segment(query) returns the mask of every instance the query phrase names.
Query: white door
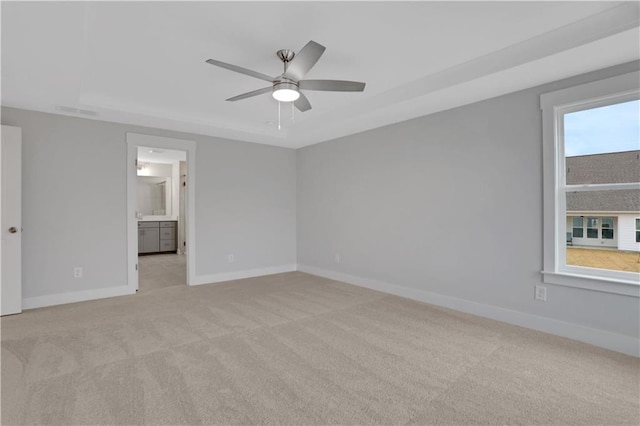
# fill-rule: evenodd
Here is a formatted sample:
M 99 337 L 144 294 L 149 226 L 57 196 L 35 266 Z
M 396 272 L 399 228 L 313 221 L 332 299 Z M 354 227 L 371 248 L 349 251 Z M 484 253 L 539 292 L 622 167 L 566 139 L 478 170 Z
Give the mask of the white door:
M 0 141 L 0 246 L 0 315 L 16 314 L 22 312 L 21 254 L 21 234 L 22 230 L 21 215 L 21 129 L 3 125 Z

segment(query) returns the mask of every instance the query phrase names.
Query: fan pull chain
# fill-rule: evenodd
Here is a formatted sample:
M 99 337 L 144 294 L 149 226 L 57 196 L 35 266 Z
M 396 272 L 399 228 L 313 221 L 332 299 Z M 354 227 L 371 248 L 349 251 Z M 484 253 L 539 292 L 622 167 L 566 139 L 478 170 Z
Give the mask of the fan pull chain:
M 291 119 L 292 125 L 295 121 L 295 113 L 294 102 L 291 102 Z
M 281 130 L 281 102 L 278 101 L 278 130 Z

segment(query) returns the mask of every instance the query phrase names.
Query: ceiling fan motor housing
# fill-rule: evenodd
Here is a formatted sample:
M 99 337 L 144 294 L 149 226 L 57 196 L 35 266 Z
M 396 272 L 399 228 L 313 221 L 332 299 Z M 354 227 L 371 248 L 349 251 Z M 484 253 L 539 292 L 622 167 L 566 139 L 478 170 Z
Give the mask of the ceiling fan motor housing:
M 299 87 L 296 82 L 290 80 L 282 79 L 283 80 L 278 80 L 274 81 L 273 88 L 274 92 L 276 90 L 285 90 L 285 89 L 298 91 Z

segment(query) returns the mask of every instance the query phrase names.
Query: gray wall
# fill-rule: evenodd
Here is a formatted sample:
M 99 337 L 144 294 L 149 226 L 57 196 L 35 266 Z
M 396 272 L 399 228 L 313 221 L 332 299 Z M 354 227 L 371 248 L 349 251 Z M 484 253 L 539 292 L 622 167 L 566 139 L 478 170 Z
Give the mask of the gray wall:
M 187 139 L 196 141 L 196 275 L 203 275 L 294 264 L 296 260 L 296 183 L 295 150 L 195 135 L 2 107 L 2 124 L 21 127 L 23 132 L 23 292 L 25 298 L 101 288 L 127 285 L 126 184 L 126 132 L 132 132 Z M 82 266 L 85 270 L 83 279 L 73 279 L 73 266 Z M 231 264 L 225 259 L 228 253 L 235 253 L 235 262 Z
M 197 271 L 199 275 L 284 265 L 296 265 L 296 179 L 296 150 L 242 142 L 216 139 L 216 143 L 197 143 L 196 185 Z M 226 261 L 229 253 L 234 253 L 235 261 L 232 265 Z M 212 141 L 212 138 L 197 136 L 196 140 Z
M 126 131 L 196 140 L 196 274 L 202 275 L 295 264 L 297 222 L 297 263 L 551 318 L 631 336 L 639 336 L 640 307 L 636 298 L 549 285 L 547 303 L 533 301 L 533 286 L 541 282 L 542 254 L 542 169 L 539 94 L 638 69 L 638 63 L 633 63 L 301 149 L 297 151 L 216 138 L 7 108 L 2 108 L 2 123 L 23 128 L 23 290 L 25 298 L 91 289 L 126 285 Z M 72 267 L 84 266 L 84 279 L 72 279 Z M 226 254 L 235 253 L 236 263 L 227 263 Z M 335 263 L 334 254 L 340 253 L 341 263 Z
M 637 70 L 637 62 L 594 73 L 319 144 L 298 150 L 298 264 L 533 314 L 635 337 L 639 335 L 640 308 L 637 298 L 564 287 L 548 285 L 548 302 L 534 301 L 534 286 L 541 283 L 542 255 L 542 150 L 540 94 L 589 81 Z M 335 261 L 335 253 L 340 254 L 340 264 Z

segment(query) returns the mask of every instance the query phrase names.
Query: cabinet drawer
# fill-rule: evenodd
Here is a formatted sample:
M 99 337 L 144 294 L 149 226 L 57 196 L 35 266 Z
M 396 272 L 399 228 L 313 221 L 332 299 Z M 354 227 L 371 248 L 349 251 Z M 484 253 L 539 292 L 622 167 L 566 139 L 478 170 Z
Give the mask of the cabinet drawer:
M 176 244 L 175 240 L 160 240 L 160 251 L 175 251 L 176 249 Z
M 160 239 L 163 240 L 175 240 L 175 228 L 160 228 Z
M 162 221 L 158 223 L 160 223 L 160 227 L 163 228 L 175 228 L 176 226 L 176 221 Z
M 141 228 L 158 228 L 159 226 L 159 222 L 157 221 L 140 221 L 142 222 L 138 222 L 138 227 Z

